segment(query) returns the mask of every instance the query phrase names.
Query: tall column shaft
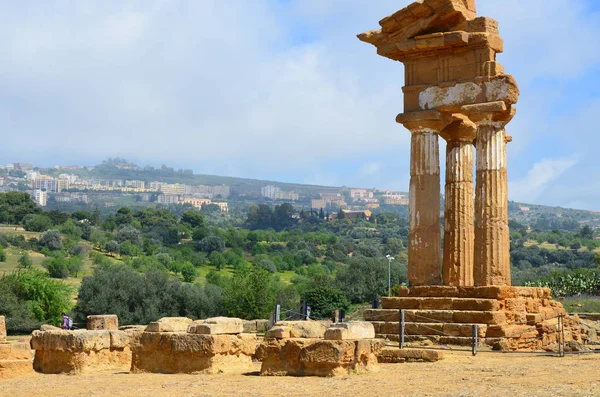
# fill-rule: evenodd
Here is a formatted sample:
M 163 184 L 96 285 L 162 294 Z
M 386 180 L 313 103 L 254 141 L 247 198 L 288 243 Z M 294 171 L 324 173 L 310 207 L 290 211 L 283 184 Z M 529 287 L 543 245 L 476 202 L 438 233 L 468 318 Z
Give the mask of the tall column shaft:
M 477 159 L 476 176 L 476 191 L 475 210 L 476 214 L 475 235 L 475 250 L 474 281 L 476 286 L 511 285 L 510 264 L 510 242 L 508 222 L 508 198 L 506 156 L 506 134 L 502 124 L 491 122 L 483 122 L 478 124 L 476 150 Z
M 414 286 L 423 285 L 441 285 L 440 211 L 440 176 L 438 136 L 437 131 L 425 128 L 412 131 L 411 146 L 411 171 L 409 209 L 410 222 L 408 256 L 408 276 L 410 284 Z
M 443 268 L 442 269 L 444 285 L 457 286 L 473 286 L 474 246 L 475 233 L 474 226 L 474 196 L 473 173 L 473 149 L 472 140 L 449 140 L 447 143 L 446 160 L 445 211 Z

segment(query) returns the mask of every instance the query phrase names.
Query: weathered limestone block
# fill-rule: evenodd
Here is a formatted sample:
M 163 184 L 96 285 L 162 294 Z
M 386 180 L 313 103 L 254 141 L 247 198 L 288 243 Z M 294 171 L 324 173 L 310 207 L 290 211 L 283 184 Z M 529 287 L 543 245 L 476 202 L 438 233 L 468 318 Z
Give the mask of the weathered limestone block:
M 417 362 L 435 362 L 444 358 L 444 352 L 442 351 L 421 349 L 410 348 L 406 349 L 383 348 L 377 356 L 379 363 L 394 363 Z
M 115 315 L 91 315 L 87 317 L 87 330 L 119 330 L 118 321 L 118 317 Z
M 267 332 L 266 337 L 269 338 L 323 338 L 329 324 L 327 324 L 317 321 L 279 321 Z
M 183 317 L 165 317 L 155 322 L 151 322 L 146 328 L 145 332 L 187 332 L 188 328 L 194 324 L 193 320 Z
M 0 360 L 27 360 L 31 363 L 32 357 L 30 345 L 26 343 L 12 342 L 4 342 L 0 344 Z
M 5 341 L 6 339 L 7 333 L 6 329 L 5 316 L 0 316 L 0 342 Z
M 262 362 L 261 375 L 320 376 L 324 377 L 335 376 L 345 376 L 352 372 L 361 372 L 377 370 L 377 355 L 384 345 L 382 341 L 370 339 L 358 340 L 342 340 L 300 339 L 267 339 L 258 347 L 257 356 Z
M 36 331 L 32 332 L 31 347 L 35 351 L 34 368 L 37 372 L 48 373 L 88 373 L 102 371 L 128 371 L 131 365 L 130 335 L 126 332 L 114 330 L 89 331 L 85 330 L 67 331 Z
M 209 335 L 232 334 L 241 334 L 244 330 L 243 321 L 238 318 L 217 317 L 204 320 L 195 321 L 193 326 L 191 326 L 189 332 L 192 333 Z
M 340 323 L 332 324 L 325 332 L 324 339 L 329 340 L 348 340 L 371 339 L 375 339 L 375 330 L 372 323 L 367 322 L 350 322 L 346 323 Z
M 269 329 L 269 320 L 244 320 L 243 323 L 243 333 L 264 333 L 268 331 Z
M 220 372 L 237 373 L 248 371 L 251 367 L 252 357 L 256 350 L 257 341 L 256 336 L 248 334 L 228 335 L 208 335 L 185 333 L 166 333 L 144 332 L 139 337 L 132 345 L 133 355 L 131 368 L 132 372 L 173 373 L 216 373 Z

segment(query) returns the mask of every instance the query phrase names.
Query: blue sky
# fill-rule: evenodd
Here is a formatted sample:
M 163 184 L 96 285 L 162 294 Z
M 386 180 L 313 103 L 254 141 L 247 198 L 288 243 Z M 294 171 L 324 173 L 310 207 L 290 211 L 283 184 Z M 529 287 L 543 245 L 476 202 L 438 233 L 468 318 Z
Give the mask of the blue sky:
M 0 163 L 23 161 L 43 165 L 83 163 L 93 165 L 108 157 L 122 156 L 143 164 L 159 166 L 164 163 L 198 172 L 296 182 L 408 190 L 409 133 L 393 121 L 402 108 L 403 65 L 377 56 L 374 48 L 357 40 L 355 34 L 379 27 L 377 21 L 408 4 L 408 0 L 380 0 L 371 2 L 344 0 L 243 0 L 45 1 L 23 0 L 18 2 L 0 1 Z M 519 201 L 600 210 L 600 167 L 596 148 L 600 146 L 597 116 L 600 112 L 600 3 L 596 0 L 477 0 L 479 14 L 498 19 L 506 50 L 498 59 L 522 87 L 517 116 L 507 129 L 515 140 L 508 146 L 509 160 L 510 198 Z

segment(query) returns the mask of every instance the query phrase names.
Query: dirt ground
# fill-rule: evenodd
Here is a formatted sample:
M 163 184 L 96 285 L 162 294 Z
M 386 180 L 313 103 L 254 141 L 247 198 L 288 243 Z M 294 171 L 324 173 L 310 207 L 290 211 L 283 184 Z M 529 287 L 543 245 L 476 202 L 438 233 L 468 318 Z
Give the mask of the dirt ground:
M 600 396 L 600 354 L 569 356 L 564 358 L 515 354 L 483 353 L 473 358 L 469 353 L 450 352 L 441 362 L 432 363 L 384 364 L 379 372 L 338 378 L 259 377 L 256 372 L 243 375 L 179 375 L 108 373 L 89 375 L 51 375 L 35 374 L 30 377 L 0 381 L 0 396 L 154 396 L 310 396 L 315 395 L 328 396 L 486 396 Z M 255 363 L 254 371 L 260 370 L 260 363 Z

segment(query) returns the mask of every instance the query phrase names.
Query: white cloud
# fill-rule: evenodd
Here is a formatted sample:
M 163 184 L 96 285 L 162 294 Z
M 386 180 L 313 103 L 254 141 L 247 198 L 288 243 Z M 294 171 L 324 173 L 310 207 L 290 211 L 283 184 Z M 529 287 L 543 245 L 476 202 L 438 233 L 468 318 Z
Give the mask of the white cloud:
M 0 88 L 0 141 L 10 139 L 0 152 L 0 162 L 21 161 L 48 163 L 83 161 L 91 163 L 117 155 L 156 165 L 168 163 L 202 172 L 273 179 L 273 175 L 295 174 L 295 179 L 351 186 L 370 184 L 408 190 L 409 133 L 393 121 L 402 108 L 403 65 L 377 56 L 374 47 L 358 41 L 355 34 L 378 27 L 378 20 L 411 2 L 407 0 L 382 0 L 374 2 L 335 0 L 295 0 L 288 2 L 230 0 L 169 1 L 67 1 L 39 2 L 25 0 L 0 4 Z M 523 87 L 517 118 L 507 127 L 515 142 L 509 146 L 511 174 L 519 176 L 546 158 L 569 158 L 567 124 L 557 120 L 556 106 L 575 106 L 562 117 L 570 122 L 586 110 L 570 104 L 586 99 L 570 90 L 572 80 L 596 76 L 590 71 L 600 64 L 600 52 L 591 50 L 600 31 L 600 17 L 584 8 L 588 0 L 478 0 L 479 12 L 499 20 L 507 51 L 498 59 Z M 538 143 L 550 135 L 557 141 L 552 153 L 538 152 Z M 592 137 L 592 129 L 578 128 L 577 132 Z M 381 167 L 366 166 L 381 163 Z
M 359 171 L 359 175 L 363 177 L 370 177 L 378 175 L 381 171 L 384 166 L 384 164 L 380 162 L 368 162 L 364 164 L 363 164 L 360 169 Z
M 574 156 L 569 158 L 551 159 L 545 159 L 534 164 L 525 178 L 509 183 L 509 196 L 512 200 L 529 203 L 535 203 L 537 199 L 541 196 L 550 185 L 558 179 L 566 172 L 578 163 L 578 159 Z

